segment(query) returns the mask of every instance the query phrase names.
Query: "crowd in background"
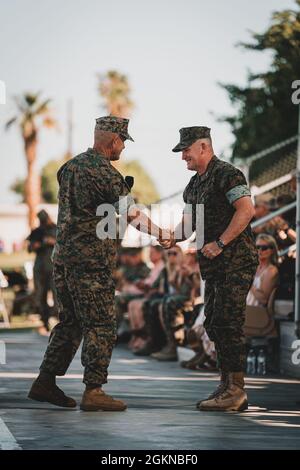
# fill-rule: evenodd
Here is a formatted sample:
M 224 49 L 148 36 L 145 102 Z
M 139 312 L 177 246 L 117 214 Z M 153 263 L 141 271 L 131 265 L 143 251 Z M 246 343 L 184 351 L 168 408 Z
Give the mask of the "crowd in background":
M 200 297 L 200 274 L 196 250 L 190 249 L 183 253 L 178 245 L 165 251 L 158 246 L 151 246 L 150 251 L 150 268 L 142 259 L 142 250 L 134 249 L 121 253 L 119 259 L 119 268 L 116 275 L 117 285 L 116 304 L 120 337 L 129 338 L 128 346 L 136 356 L 149 356 L 160 361 L 172 361 L 178 359 L 178 345 L 187 346 L 195 352 L 191 359 L 181 362 L 181 366 L 193 369 L 214 371 L 217 367 L 217 360 L 214 345 L 209 339 L 203 326 L 205 318 L 203 292 Z M 259 265 L 252 285 L 247 297 L 246 315 L 253 312 L 253 306 L 259 314 L 265 310 L 271 311 L 270 302 L 279 299 L 292 300 L 294 295 L 295 271 L 295 252 L 279 257 L 280 251 L 294 243 L 296 235 L 295 229 L 296 221 L 296 211 L 292 210 L 282 215 L 278 216 L 253 230 L 259 255 Z M 276 199 L 260 197 L 256 204 L 256 219 L 259 219 L 275 210 L 292 202 L 292 197 L 283 195 Z M 265 336 L 273 339 L 278 333 L 275 328 Z M 125 321 L 129 327 L 129 332 L 121 328 Z
M 296 207 L 280 215 L 275 216 L 269 221 L 262 225 L 260 225 L 253 230 L 255 235 L 264 234 L 272 236 L 276 243 L 276 249 L 274 245 L 272 250 L 278 253 L 296 243 Z M 277 263 L 279 271 L 279 283 L 277 293 L 277 297 L 282 299 L 293 300 L 295 293 L 295 255 L 296 251 L 280 258 Z M 283 194 L 275 198 L 267 194 L 257 198 L 255 206 L 256 214 L 255 219 L 258 220 L 284 206 L 286 206 L 295 200 L 292 196 Z
M 132 261 L 124 265 L 120 265 L 117 274 L 117 286 L 116 301 L 117 317 L 120 325 L 126 313 L 130 327 L 131 338 L 129 344 L 130 349 L 137 355 L 144 356 L 150 355 L 159 360 L 177 360 L 177 343 L 175 334 L 185 316 L 191 316 L 199 294 L 200 277 L 196 251 L 193 249 L 189 249 L 183 253 L 179 245 L 165 251 L 160 245 L 150 247 L 149 259 L 152 264 L 152 269 L 148 273 L 140 262 L 141 272 L 135 271 L 135 276 L 131 276 Z M 119 258 L 123 259 L 122 253 Z M 140 249 L 135 249 L 140 253 Z
M 202 370 L 216 370 L 217 365 L 214 345 L 209 339 L 203 326 L 205 315 L 203 304 L 204 291 L 200 293 L 200 273 L 196 250 L 190 246 L 184 253 L 178 245 L 165 251 L 159 244 L 144 248 L 120 248 L 118 253 L 117 268 L 114 275 L 116 286 L 115 302 L 119 341 L 127 341 L 130 349 L 136 356 L 150 356 L 159 361 L 174 361 L 178 359 L 178 346 L 187 346 L 195 352 L 191 359 L 180 362 L 183 367 Z M 294 299 L 295 265 L 295 253 L 279 257 L 277 253 L 296 242 L 296 215 L 294 209 L 257 227 L 253 230 L 259 255 L 259 265 L 252 285 L 247 298 L 247 308 L 267 308 L 271 300 L 277 298 L 290 300 Z M 22 289 L 16 293 L 16 297 L 13 307 L 13 313 L 17 315 L 24 299 L 34 301 L 32 304 L 40 315 L 43 323 L 41 334 L 49 334 L 49 317 L 56 314 L 55 302 L 51 309 L 47 303 L 48 293 L 53 289 L 51 277 L 51 253 L 55 239 L 55 226 L 44 210 L 39 213 L 40 225 L 27 238 L 28 250 L 36 253 L 34 269 L 35 296 L 26 290 L 23 276 Z M 290 196 L 283 195 L 275 199 L 265 196 L 258 197 L 255 205 L 256 213 L 255 219 L 260 219 L 278 208 L 293 202 Z M 7 276 L 10 283 L 17 284 L 19 273 Z

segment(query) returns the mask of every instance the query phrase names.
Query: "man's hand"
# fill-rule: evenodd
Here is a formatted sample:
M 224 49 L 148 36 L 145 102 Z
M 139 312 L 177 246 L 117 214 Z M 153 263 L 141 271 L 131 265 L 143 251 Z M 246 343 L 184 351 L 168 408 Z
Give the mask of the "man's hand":
M 210 259 L 212 259 L 219 255 L 223 250 L 219 248 L 219 247 L 216 242 L 212 242 L 203 246 L 202 250 L 201 248 L 201 253 L 206 257 Z
M 161 235 L 158 239 L 158 240 L 160 244 L 163 248 L 168 249 L 172 247 L 176 244 L 176 241 L 174 236 L 174 232 L 171 232 L 173 231 L 167 229 L 163 229 L 163 233 Z
M 40 249 L 42 245 L 41 242 L 37 241 L 35 242 L 33 242 L 32 245 L 32 249 L 35 251 L 39 249 L 39 247 Z
M 56 241 L 54 237 L 48 236 L 49 237 L 44 237 L 43 241 L 48 245 L 54 246 Z

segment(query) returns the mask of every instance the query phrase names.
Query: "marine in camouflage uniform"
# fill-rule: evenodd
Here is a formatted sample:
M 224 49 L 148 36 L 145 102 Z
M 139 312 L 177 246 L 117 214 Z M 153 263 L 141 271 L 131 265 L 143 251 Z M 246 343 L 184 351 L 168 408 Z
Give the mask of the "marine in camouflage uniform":
M 38 400 L 45 397 L 44 401 L 49 401 L 61 406 L 77 406 L 73 399 L 65 396 L 59 388 L 53 388 L 53 397 L 47 395 L 43 387 L 45 380 L 51 382 L 49 378 L 65 374 L 83 338 L 82 363 L 84 367 L 84 375 L 83 382 L 91 389 L 98 389 L 90 404 L 84 395 L 83 402 L 87 405 L 81 409 L 101 409 L 122 410 L 127 407 L 123 402 L 113 399 L 100 391 L 101 385 L 107 382 L 107 372 L 116 338 L 116 322 L 114 308 L 114 283 L 112 275 L 115 268 L 117 241 L 111 238 L 99 239 L 96 233 L 96 227 L 103 217 L 96 215 L 97 207 L 102 204 L 112 204 L 118 213 L 127 208 L 127 197 L 121 211 L 118 199 L 127 196 L 130 190 L 121 174 L 110 164 L 110 159 L 98 152 L 96 146 L 64 163 L 58 172 L 59 190 L 59 207 L 56 244 L 53 255 L 54 275 L 60 321 L 52 331 L 46 352 L 40 368 L 41 372 L 37 383 L 33 384 L 29 397 Z M 109 116 L 96 120 L 95 137 L 97 130 L 111 133 L 119 137 L 120 153 L 124 147 L 123 140 L 131 138 L 127 132 L 128 120 Z M 104 408 L 93 406 L 94 397 L 99 405 L 102 398 L 105 402 Z
M 221 375 L 221 383 L 216 392 L 210 396 L 208 404 L 204 401 L 199 405 L 201 409 L 225 409 L 226 405 L 235 409 L 236 404 L 232 405 L 230 398 L 234 395 L 228 387 L 229 382 L 234 380 L 239 389 L 243 389 L 244 385 L 243 375 L 246 363 L 245 337 L 243 331 L 246 303 L 246 297 L 251 285 L 258 263 L 258 258 L 253 235 L 249 224 L 233 239 L 225 246 L 220 238 L 227 229 L 233 218 L 236 210 L 233 203 L 247 196 L 250 203 L 250 193 L 244 174 L 232 165 L 219 159 L 212 153 L 204 174 L 197 173 L 192 177 L 183 194 L 185 204 L 184 215 L 192 217 L 192 229 L 196 231 L 196 204 L 204 204 L 204 247 L 218 241 L 220 253 L 212 258 L 207 256 L 208 252 L 203 248 L 198 250 L 198 256 L 201 274 L 205 281 L 205 311 L 206 319 L 204 325 L 210 339 L 215 343 Z M 210 137 L 210 129 L 202 126 L 180 129 L 180 143 L 172 150 L 176 152 L 190 148 L 196 141 L 202 142 L 213 152 Z M 240 393 L 241 398 L 237 407 L 247 407 L 245 393 Z M 226 392 L 228 396 L 224 397 L 216 404 L 214 400 Z
M 90 147 L 87 151 L 68 161 L 58 172 L 59 189 L 59 208 L 57 238 L 53 259 L 54 263 L 54 278 L 61 321 L 53 330 L 41 369 L 60 375 L 64 375 L 83 337 L 82 363 L 85 368 L 83 383 L 88 384 L 102 384 L 107 382 L 107 371 L 116 337 L 116 324 L 114 312 L 114 284 L 112 278 L 116 256 L 116 240 L 111 239 L 99 240 L 96 233 L 96 228 L 99 218 L 96 214 L 97 207 L 104 203 L 118 204 L 119 197 L 127 195 L 129 191 L 122 176 L 108 161 Z
M 83 381 L 86 385 L 80 407 L 83 411 L 124 411 L 127 406 L 123 401 L 115 399 L 104 393 L 101 386 L 107 382 L 107 372 L 116 338 L 116 323 L 114 307 L 114 298 L 115 288 L 113 278 L 116 262 L 117 236 L 116 223 L 116 211 L 128 222 L 137 221 L 139 230 L 155 235 L 163 245 L 171 235 L 170 231 L 162 230 L 140 211 L 129 194 L 130 188 L 129 181 L 132 177 L 125 178 L 111 165 L 111 161 L 119 159 L 126 139 L 134 140 L 128 134 L 128 119 L 111 116 L 96 119 L 94 147 L 66 162 L 58 171 L 59 191 L 59 208 L 56 243 L 53 256 L 54 268 L 54 277 L 60 317 L 60 323 L 53 329 L 39 374 L 28 395 L 31 399 L 50 402 L 59 406 L 76 407 L 76 401 L 66 395 L 55 384 L 55 375 L 64 375 L 83 338 L 82 361 L 84 368 L 84 376 Z
M 44 325 L 45 333 L 49 330 L 49 319 L 51 311 L 47 301 L 48 293 L 50 290 L 52 292 L 54 304 L 54 312 L 56 315 L 57 305 L 56 298 L 54 290 L 53 271 L 51 256 L 56 237 L 56 226 L 52 221 L 46 210 L 41 210 L 37 215 L 40 222 L 40 226 L 33 230 L 30 234 L 27 239 L 29 242 L 28 251 L 36 253 L 33 272 L 34 276 L 34 282 L 35 300 L 37 308 Z M 42 333 L 43 329 L 39 331 Z

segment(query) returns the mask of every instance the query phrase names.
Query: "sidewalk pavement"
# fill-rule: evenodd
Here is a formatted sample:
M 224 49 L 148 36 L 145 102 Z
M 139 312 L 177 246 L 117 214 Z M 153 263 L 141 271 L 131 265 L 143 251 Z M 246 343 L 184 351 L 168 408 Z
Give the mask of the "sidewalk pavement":
M 37 403 L 27 399 L 27 393 L 36 374 L 47 344 L 47 338 L 41 337 L 35 332 L 1 332 L 0 337 L 0 351 L 6 350 L 6 364 L 0 364 L 0 449 L 85 449 L 126 450 L 147 449 L 151 450 L 180 449 L 298 449 L 300 440 L 300 402 L 300 381 L 281 377 L 253 377 L 246 380 L 250 404 L 249 409 L 242 413 L 198 412 L 195 407 L 196 401 L 207 396 L 217 384 L 218 378 L 216 374 L 189 371 L 181 368 L 178 363 L 162 363 L 149 358 L 137 358 L 122 345 L 115 348 L 109 374 L 109 383 L 103 388 L 109 393 L 128 402 L 128 410 L 124 412 L 83 412 L 78 409 L 61 409 L 46 403 Z M 58 379 L 58 385 L 79 403 L 83 390 L 80 354 L 77 354 L 66 376 Z

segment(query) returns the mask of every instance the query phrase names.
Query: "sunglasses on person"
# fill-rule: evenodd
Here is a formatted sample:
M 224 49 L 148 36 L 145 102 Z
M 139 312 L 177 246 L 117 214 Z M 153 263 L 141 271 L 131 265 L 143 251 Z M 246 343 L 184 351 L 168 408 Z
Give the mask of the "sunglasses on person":
M 170 251 L 166 254 L 169 256 L 174 255 L 172 256 L 177 256 L 178 253 L 175 251 Z
M 256 245 L 257 250 L 260 250 L 265 251 L 269 249 L 273 249 L 273 246 L 269 245 Z

